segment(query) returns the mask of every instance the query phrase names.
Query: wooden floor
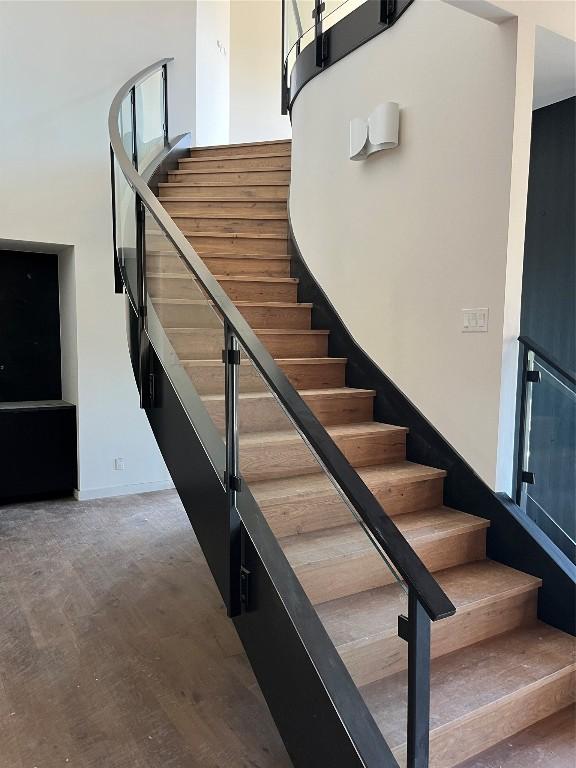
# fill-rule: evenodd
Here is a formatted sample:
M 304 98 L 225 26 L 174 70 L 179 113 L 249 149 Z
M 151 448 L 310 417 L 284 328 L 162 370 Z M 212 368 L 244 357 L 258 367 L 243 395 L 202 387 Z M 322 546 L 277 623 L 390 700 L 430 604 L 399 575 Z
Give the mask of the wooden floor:
M 59 768 L 67 765 L 97 768 L 288 768 L 291 764 L 233 628 L 228 619 L 204 558 L 175 491 L 86 502 L 58 501 L 0 507 L 0 768 Z

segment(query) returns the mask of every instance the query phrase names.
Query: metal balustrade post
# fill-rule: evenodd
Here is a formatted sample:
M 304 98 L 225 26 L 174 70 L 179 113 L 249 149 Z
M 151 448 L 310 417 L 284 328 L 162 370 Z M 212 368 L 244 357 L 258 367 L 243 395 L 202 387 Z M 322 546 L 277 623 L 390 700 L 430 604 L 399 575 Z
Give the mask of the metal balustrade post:
M 164 64 L 162 68 L 163 92 L 163 123 L 164 145 L 167 146 L 169 142 L 168 121 L 169 116 L 168 97 L 168 75 L 167 64 Z
M 322 31 L 322 15 L 325 9 L 325 3 L 321 0 L 315 0 L 315 7 L 312 13 L 314 19 L 315 33 L 315 41 L 316 63 L 316 67 L 322 67 L 326 58 L 327 53 L 325 43 L 325 38 Z
M 408 602 L 408 624 L 407 628 L 408 650 L 408 704 L 407 727 L 407 768 L 429 768 L 430 695 L 430 654 L 431 650 L 430 633 L 430 619 L 419 600 L 413 588 L 409 587 Z
M 225 323 L 224 332 L 225 345 L 223 352 L 223 361 L 225 365 L 225 383 L 226 461 L 225 482 L 227 498 L 226 527 L 226 565 L 225 600 L 228 616 L 233 617 L 241 614 L 242 604 L 242 583 L 246 581 L 247 575 L 242 572 L 242 528 L 237 506 L 237 495 L 241 490 L 239 459 L 238 403 L 239 387 L 240 348 L 237 339 L 228 323 Z
M 154 399 L 153 384 L 150 368 L 150 344 L 147 333 L 147 290 L 146 267 L 145 209 L 138 195 L 136 195 L 136 242 L 137 290 L 139 372 L 138 382 L 140 397 L 140 407 L 144 409 L 151 407 Z

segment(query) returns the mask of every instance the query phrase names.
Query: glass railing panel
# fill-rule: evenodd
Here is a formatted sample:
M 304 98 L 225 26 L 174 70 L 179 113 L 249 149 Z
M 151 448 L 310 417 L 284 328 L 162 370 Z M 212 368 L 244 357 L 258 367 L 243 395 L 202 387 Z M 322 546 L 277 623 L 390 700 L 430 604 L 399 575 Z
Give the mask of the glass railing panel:
M 349 503 L 302 436 L 248 356 L 243 354 L 240 375 L 238 415 L 240 470 L 293 569 L 376 720 L 388 744 L 397 752 L 401 766 L 406 727 L 408 645 L 398 637 L 398 616 L 408 614 L 406 589 L 396 570 L 372 538 Z M 291 359 L 288 334 L 259 330 L 261 340 L 280 361 L 280 366 L 352 464 L 375 492 L 384 488 L 382 467 L 373 465 L 401 459 L 405 433 L 372 422 L 372 393 L 335 387 L 321 389 L 323 373 L 316 362 Z M 252 327 L 266 328 L 266 318 L 250 316 L 263 310 L 259 308 L 245 310 Z
M 314 22 L 313 13 L 315 6 L 314 0 L 286 0 L 285 5 L 285 53 L 286 55 L 301 37 L 314 29 Z M 312 34 L 310 39 L 314 39 Z M 301 43 L 303 48 L 304 42 Z
M 129 296 L 135 307 L 137 302 L 137 261 L 136 238 L 136 199 L 135 194 L 123 175 L 117 162 L 114 159 L 115 205 L 117 256 Z
M 159 70 L 135 87 L 136 123 L 136 144 L 139 172 L 143 172 L 164 147 L 164 122 L 165 118 L 163 70 Z
M 145 261 L 147 304 L 147 332 L 156 352 L 185 407 L 193 408 L 198 396 L 216 401 L 217 406 L 211 410 L 218 425 L 223 421 L 224 376 L 225 372 L 222 360 L 222 350 L 224 346 L 224 326 L 220 315 L 200 287 L 199 283 L 183 258 L 161 230 L 151 216 L 145 216 Z
M 375 2 L 380 0 L 325 0 L 325 10 L 322 19 L 322 26 L 324 32 L 353 11 L 365 2 Z
M 575 562 L 576 555 L 576 387 L 557 370 L 540 359 L 533 353 L 529 355 L 529 369 L 539 373 L 539 381 L 529 384 L 529 396 L 527 404 L 524 469 L 534 474 L 534 484 L 525 484 L 521 507 L 557 545 Z
M 132 161 L 133 153 L 133 131 L 132 98 L 131 92 L 123 99 L 119 113 L 118 122 L 118 126 L 122 142 L 127 155 Z

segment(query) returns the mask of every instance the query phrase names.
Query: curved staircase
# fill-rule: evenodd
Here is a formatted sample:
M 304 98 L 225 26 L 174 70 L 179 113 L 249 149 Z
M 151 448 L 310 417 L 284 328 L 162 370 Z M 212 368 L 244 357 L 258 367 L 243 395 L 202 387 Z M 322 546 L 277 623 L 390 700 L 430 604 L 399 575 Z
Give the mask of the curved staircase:
M 290 177 L 290 141 L 194 148 L 158 187 L 159 200 L 347 458 L 456 606 L 456 615 L 432 624 L 431 767 L 444 768 L 459 765 L 482 767 L 566 768 L 573 765 L 574 638 L 537 620 L 539 579 L 485 558 L 488 520 L 443 505 L 444 471 L 406 461 L 406 428 L 373 420 L 374 391 L 346 386 L 346 358 L 330 356 L 329 330 L 313 327 L 313 305 L 298 302 L 298 280 L 292 277 L 288 237 L 287 200 Z M 244 360 L 240 366 L 241 472 L 400 765 L 405 764 L 406 662 L 404 641 L 398 637 L 398 616 L 406 612 L 405 593 L 309 453 L 253 367 Z M 199 308 L 197 284 L 177 256 L 149 244 L 146 255 L 147 290 L 174 349 L 219 430 L 225 430 L 221 343 L 195 322 Z

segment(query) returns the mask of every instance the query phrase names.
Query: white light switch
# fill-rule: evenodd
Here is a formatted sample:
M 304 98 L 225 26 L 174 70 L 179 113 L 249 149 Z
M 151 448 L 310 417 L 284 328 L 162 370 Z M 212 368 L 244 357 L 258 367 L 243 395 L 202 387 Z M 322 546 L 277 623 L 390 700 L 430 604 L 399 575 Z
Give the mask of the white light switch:
M 462 309 L 463 322 L 462 331 L 465 332 L 488 332 L 488 308 L 473 308 L 471 309 Z

